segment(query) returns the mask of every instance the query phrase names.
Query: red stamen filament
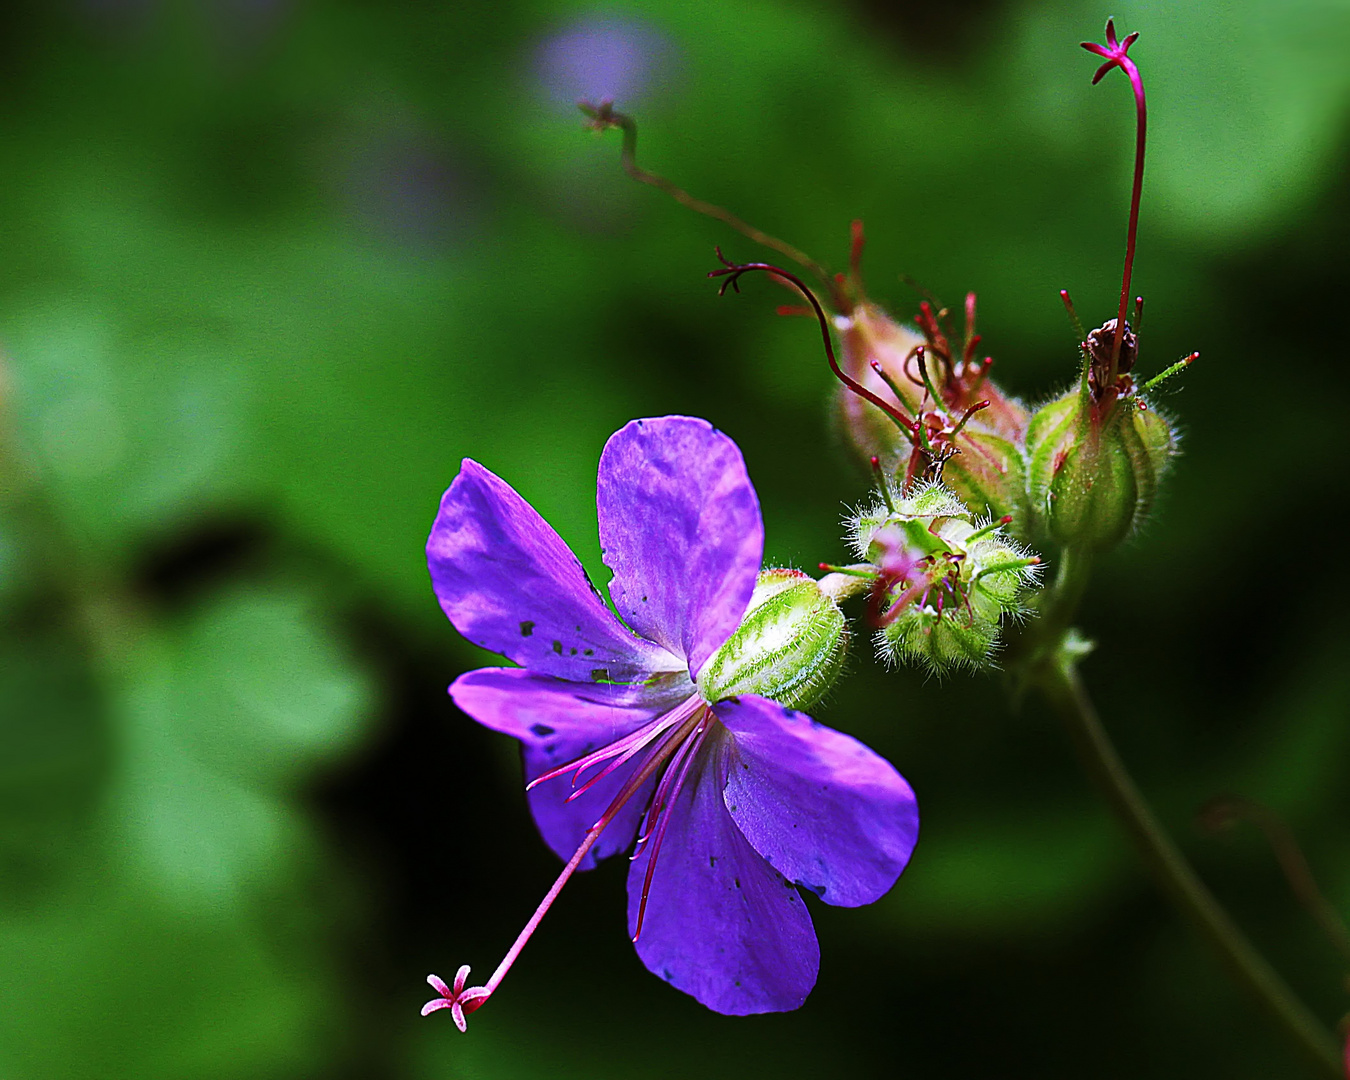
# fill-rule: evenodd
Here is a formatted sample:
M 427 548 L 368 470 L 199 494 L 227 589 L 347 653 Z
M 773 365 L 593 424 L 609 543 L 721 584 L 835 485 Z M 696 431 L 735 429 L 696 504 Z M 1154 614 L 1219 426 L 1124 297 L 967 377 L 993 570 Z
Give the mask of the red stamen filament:
M 699 751 L 707 736 L 712 716 L 705 710 L 691 736 L 686 738 L 662 778 L 654 804 L 660 803 L 656 812 L 655 833 L 642 888 L 632 941 L 636 942 L 641 933 L 652 883 L 662 843 L 673 814 L 673 796 L 678 794 Z M 647 832 L 640 840 L 642 844 L 651 833 Z M 669 782 L 673 773 L 674 783 Z

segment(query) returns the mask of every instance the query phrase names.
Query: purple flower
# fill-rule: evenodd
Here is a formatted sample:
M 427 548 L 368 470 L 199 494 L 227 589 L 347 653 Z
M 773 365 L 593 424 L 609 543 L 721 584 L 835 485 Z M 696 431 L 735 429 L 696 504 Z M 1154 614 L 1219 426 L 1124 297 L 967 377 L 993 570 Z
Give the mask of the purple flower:
M 469 459 L 443 498 L 427 547 L 432 582 L 445 613 L 465 637 L 522 665 L 470 671 L 449 688 L 455 703 L 478 722 L 521 740 L 531 808 L 544 839 L 567 865 L 488 983 L 465 990 L 463 968 L 452 988 L 432 976 L 438 994 L 422 1012 L 450 1007 L 457 1023 L 487 1001 L 573 871 L 630 848 L 628 926 L 640 957 L 651 971 L 720 1013 L 745 1014 L 797 1008 L 818 976 L 819 948 L 798 885 L 835 905 L 858 906 L 884 896 L 904 869 L 918 836 L 917 806 L 910 787 L 891 765 L 860 743 L 766 697 L 750 695 L 707 701 L 696 680 L 705 663 L 739 627 L 756 585 L 763 550 L 763 527 L 756 495 L 736 444 L 704 420 L 668 417 L 634 421 L 610 438 L 600 458 L 597 502 L 603 559 L 613 572 L 609 593 L 623 622 L 614 616 L 565 543 L 511 487 Z

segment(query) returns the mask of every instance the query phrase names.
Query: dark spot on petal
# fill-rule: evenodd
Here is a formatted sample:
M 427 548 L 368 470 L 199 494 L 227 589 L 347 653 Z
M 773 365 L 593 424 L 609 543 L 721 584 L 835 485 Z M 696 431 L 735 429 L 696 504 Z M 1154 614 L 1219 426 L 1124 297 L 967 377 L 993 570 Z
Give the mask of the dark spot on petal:
M 594 654 L 594 649 L 583 649 L 583 655 L 589 657 Z
M 527 620 L 521 622 L 519 625 L 522 637 L 529 637 L 532 635 L 536 622 Z
M 710 854 L 709 861 L 710 867 L 715 868 L 716 862 L 716 857 L 711 855 Z
M 605 683 L 610 681 L 609 676 L 608 669 L 602 668 L 591 669 L 590 676 L 593 682 Z
M 556 730 L 552 727 L 541 723 L 535 723 L 530 729 L 532 733 L 539 737 L 543 738 L 553 734 Z
M 740 987 L 741 985 L 741 980 L 737 979 L 733 981 L 736 987 Z
M 561 641 L 555 640 L 553 643 L 553 649 L 558 655 L 562 655 L 563 651 L 563 647 Z
M 577 656 L 578 650 L 575 646 L 570 649 L 570 655 Z
M 733 880 L 735 888 L 740 889 L 741 885 L 738 877 L 734 877 Z
M 644 603 L 648 602 L 648 597 L 644 595 L 641 599 L 642 599 L 643 604 Z

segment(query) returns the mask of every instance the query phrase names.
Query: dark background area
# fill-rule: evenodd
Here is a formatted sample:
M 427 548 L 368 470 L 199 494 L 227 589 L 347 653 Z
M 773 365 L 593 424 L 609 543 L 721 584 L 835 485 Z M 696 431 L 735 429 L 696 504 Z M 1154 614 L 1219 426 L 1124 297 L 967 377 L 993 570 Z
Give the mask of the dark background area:
M 623 865 L 577 877 L 467 1037 L 442 1015 L 420 1020 L 424 974 L 468 963 L 485 979 L 557 872 L 526 811 L 514 745 L 458 715 L 443 691 L 458 673 L 489 660 L 457 637 L 433 599 L 421 550 L 440 495 L 467 454 L 507 479 L 553 523 L 602 582 L 594 514 L 594 467 L 606 437 L 631 417 L 681 412 L 707 417 L 740 443 L 764 507 L 770 562 L 801 567 L 844 557 L 840 517 L 867 489 L 832 427 L 830 376 L 808 323 L 773 316 L 783 294 L 763 281 L 720 301 L 706 278 L 716 243 L 737 259 L 764 253 L 620 174 L 617 137 L 584 133 L 574 100 L 611 95 L 641 122 L 640 162 L 839 267 L 854 217 L 866 221 L 869 290 L 901 318 L 917 309 L 903 272 L 954 303 L 974 288 L 997 379 L 1032 403 L 1068 384 L 1076 355 L 1056 291 L 1066 286 L 1091 324 L 1114 315 L 1128 198 L 1133 116 L 1124 78 L 1088 85 L 1095 63 L 1079 49 L 1114 14 L 1145 74 L 1151 135 L 1135 288 L 1148 298 L 1140 367 L 1151 374 L 1194 348 L 1203 354 L 1167 401 L 1185 446 L 1148 530 L 1100 564 L 1080 621 L 1099 646 L 1083 670 L 1127 762 L 1213 890 L 1328 1025 L 1350 1008 L 1343 964 L 1294 900 L 1258 832 L 1203 836 L 1195 814 L 1216 793 L 1259 798 L 1290 824 L 1332 904 L 1350 914 L 1350 677 L 1339 539 L 1345 503 L 1342 307 L 1350 239 L 1350 5 L 1342 2 L 1128 3 L 1109 11 L 1078 0 L 911 3 L 328 3 L 275 0 L 69 0 L 0 10 L 0 1064 L 3 1080 L 86 1078 L 1036 1077 L 1301 1077 L 1302 1064 L 1149 882 L 1040 701 L 1012 704 L 998 675 L 940 681 L 880 668 L 859 633 L 849 676 L 815 713 L 890 757 L 919 792 L 924 837 L 909 871 L 884 901 L 856 911 L 811 904 L 824 955 L 818 988 L 798 1013 L 740 1019 L 715 1016 L 645 972 L 624 935 Z

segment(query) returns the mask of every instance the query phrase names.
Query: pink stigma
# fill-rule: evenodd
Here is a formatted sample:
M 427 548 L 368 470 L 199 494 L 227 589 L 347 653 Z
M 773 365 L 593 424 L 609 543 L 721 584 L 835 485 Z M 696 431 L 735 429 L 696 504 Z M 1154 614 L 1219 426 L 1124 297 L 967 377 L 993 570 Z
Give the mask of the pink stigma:
M 1092 81 L 1094 86 L 1113 68 L 1118 67 L 1126 74 L 1132 86 L 1136 103 L 1137 123 L 1135 163 L 1122 288 L 1105 387 L 1113 387 L 1116 381 L 1118 360 L 1125 327 L 1142 189 L 1147 119 L 1146 103 L 1141 74 L 1127 52 L 1140 35 L 1132 33 L 1121 42 L 1117 41 L 1113 20 L 1108 20 L 1106 27 L 1106 45 L 1084 42 L 1081 47 L 1107 60 L 1097 70 Z
M 568 797 L 568 802 L 588 790 L 594 783 L 645 749 L 647 754 L 587 834 L 486 984 L 466 988 L 470 965 L 461 965 L 451 986 L 432 973 L 426 980 L 439 995 L 422 1006 L 422 1016 L 448 1008 L 459 1031 L 467 1031 L 466 1016 L 482 1007 L 493 994 L 584 857 L 629 799 L 651 778 L 664 769 L 645 812 L 633 858 L 637 857 L 649 840 L 654 844 L 645 877 L 634 940 L 640 932 L 657 858 L 680 789 L 716 718 L 697 694 L 658 718 L 599 750 L 532 780 L 528 788 L 572 772 L 574 788 L 583 771 L 607 762 L 607 766 Z

